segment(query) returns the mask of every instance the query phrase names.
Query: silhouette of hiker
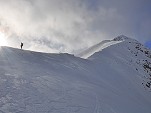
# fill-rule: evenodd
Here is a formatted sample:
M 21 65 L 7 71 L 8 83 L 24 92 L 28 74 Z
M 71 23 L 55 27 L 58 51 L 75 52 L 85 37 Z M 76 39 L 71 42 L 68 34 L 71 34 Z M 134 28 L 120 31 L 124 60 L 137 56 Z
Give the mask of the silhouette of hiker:
M 22 41 L 21 44 L 21 50 L 23 46 L 23 45 Z

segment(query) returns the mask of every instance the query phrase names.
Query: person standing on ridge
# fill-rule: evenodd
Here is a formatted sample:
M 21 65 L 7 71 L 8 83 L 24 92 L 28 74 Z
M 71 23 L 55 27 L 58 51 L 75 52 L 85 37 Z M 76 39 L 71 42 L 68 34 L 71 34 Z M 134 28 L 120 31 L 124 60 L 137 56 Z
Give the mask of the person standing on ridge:
M 22 41 L 21 44 L 21 50 L 23 46 L 23 45 Z

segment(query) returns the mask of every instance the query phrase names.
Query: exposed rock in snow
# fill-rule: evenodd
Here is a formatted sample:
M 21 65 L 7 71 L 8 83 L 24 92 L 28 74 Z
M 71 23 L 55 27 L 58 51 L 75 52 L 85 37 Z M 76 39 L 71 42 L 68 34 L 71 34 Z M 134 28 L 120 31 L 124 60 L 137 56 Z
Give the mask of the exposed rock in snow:
M 122 35 L 118 36 L 112 40 L 115 41 L 125 41 L 129 40 L 130 41 L 134 41 L 134 39 L 132 39 L 126 36 Z M 136 40 L 135 39 L 135 41 L 136 41 Z

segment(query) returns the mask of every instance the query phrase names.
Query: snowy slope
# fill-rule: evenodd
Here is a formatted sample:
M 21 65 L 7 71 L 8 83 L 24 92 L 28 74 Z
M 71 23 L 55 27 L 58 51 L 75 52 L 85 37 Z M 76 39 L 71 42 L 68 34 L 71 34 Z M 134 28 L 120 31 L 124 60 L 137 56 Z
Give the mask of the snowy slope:
M 89 57 L 95 53 L 96 52 L 103 50 L 103 49 L 115 44 L 120 43 L 120 41 L 115 41 L 117 40 L 113 41 L 115 40 L 105 40 L 93 46 L 88 49 L 87 49 L 84 51 L 76 55 L 78 57 L 85 58 L 85 59 Z
M 83 59 L 69 54 L 54 54 L 42 53 L 27 51 L 6 47 L 1 47 L 0 50 L 0 113 L 150 113 L 151 109 L 151 88 L 148 87 L 151 79 L 151 64 L 151 51 L 147 49 L 142 45 L 136 41 L 131 39 L 128 39 L 122 36 L 122 38 L 117 38 L 113 40 L 118 43 L 110 44 L 113 46 L 107 46 L 100 50 L 98 49 L 94 51 L 97 52 L 92 55 L 87 59 Z

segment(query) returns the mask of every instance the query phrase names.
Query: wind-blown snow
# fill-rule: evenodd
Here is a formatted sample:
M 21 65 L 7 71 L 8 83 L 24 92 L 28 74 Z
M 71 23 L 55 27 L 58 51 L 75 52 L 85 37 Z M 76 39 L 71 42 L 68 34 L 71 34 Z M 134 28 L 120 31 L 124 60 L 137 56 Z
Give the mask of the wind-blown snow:
M 136 41 L 125 40 L 121 41 L 105 41 L 101 47 L 101 52 L 100 50 L 93 54 L 88 59 L 84 59 L 68 54 L 57 54 L 39 53 L 30 51 L 26 51 L 7 47 L 1 47 L 0 50 L 0 113 L 150 113 L 151 109 L 151 88 L 147 86 L 149 86 L 151 75 L 151 51 L 147 49 L 142 45 Z
M 78 54 L 75 56 L 79 56 L 78 57 L 86 59 L 95 53 L 101 51 L 106 48 L 113 45 L 121 42 L 126 40 L 126 41 L 130 40 L 128 41 L 137 41 L 135 40 L 134 40 L 123 35 L 121 35 L 117 37 L 112 40 L 105 40 L 93 46 Z
M 104 50 L 103 49 L 115 44 L 122 42 L 120 41 L 106 40 L 103 41 L 93 46 L 88 49 L 77 55 L 75 55 L 82 58 L 86 58 L 85 59 L 89 57 L 95 53 L 96 52 Z

